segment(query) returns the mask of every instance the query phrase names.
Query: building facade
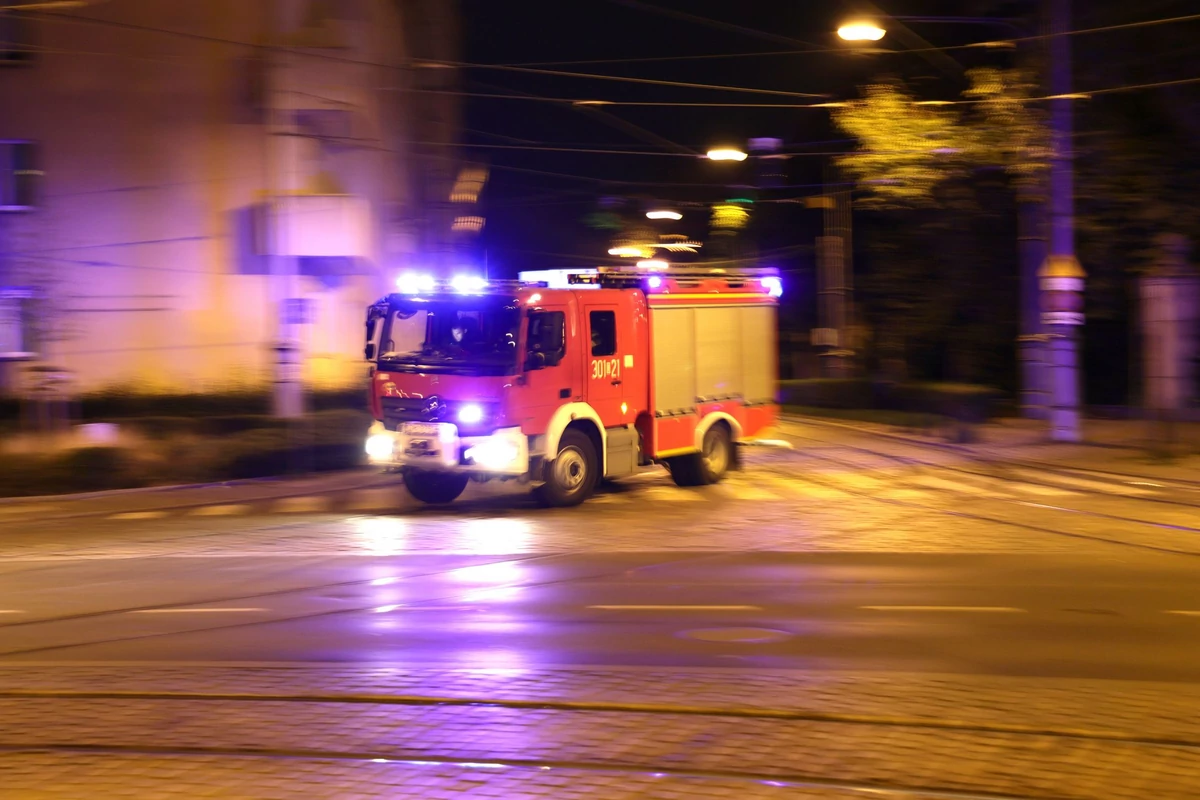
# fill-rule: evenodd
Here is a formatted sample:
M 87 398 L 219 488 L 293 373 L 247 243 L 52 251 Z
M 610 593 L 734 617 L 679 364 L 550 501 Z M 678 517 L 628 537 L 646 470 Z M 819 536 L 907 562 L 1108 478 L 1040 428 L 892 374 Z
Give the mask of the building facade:
M 94 0 L 71 4 L 9 2 L 0 15 L 0 264 L 0 391 L 16 391 L 34 363 L 65 371 L 77 391 L 128 390 L 180 393 L 269 387 L 278 377 L 280 348 L 294 350 L 297 374 L 311 387 L 344 387 L 362 380 L 363 312 L 407 266 L 449 270 L 460 257 L 449 198 L 459 169 L 455 147 L 459 123 L 456 68 L 438 65 L 455 59 L 457 35 L 453 0 Z

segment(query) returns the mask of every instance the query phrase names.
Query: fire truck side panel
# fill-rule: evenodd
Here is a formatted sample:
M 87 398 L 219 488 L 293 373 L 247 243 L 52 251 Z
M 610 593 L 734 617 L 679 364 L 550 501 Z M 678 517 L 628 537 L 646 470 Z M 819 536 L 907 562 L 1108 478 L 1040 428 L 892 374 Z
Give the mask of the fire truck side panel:
M 762 305 L 741 308 L 742 339 L 741 362 L 743 373 L 743 393 L 746 403 L 751 405 L 774 404 L 777 384 L 777 336 L 776 307 Z
M 774 340 L 775 310 L 773 304 L 732 302 L 717 297 L 683 305 L 684 298 L 667 296 L 652 302 L 650 317 L 655 370 L 653 406 L 655 417 L 652 451 L 656 459 L 698 451 L 705 431 L 719 420 L 727 422 L 736 441 L 757 437 L 774 421 L 775 347 Z

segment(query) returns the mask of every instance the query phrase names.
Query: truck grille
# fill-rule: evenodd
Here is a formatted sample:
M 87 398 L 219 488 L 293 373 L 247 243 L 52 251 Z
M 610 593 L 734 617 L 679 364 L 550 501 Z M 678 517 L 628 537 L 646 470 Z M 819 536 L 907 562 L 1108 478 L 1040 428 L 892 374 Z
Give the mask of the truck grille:
M 424 398 L 407 398 L 385 397 L 380 398 L 384 424 L 387 429 L 396 430 L 398 425 L 405 422 L 452 422 L 458 427 L 460 435 L 479 435 L 491 432 L 497 425 L 496 413 L 498 409 L 495 403 L 480 402 L 471 404 L 480 405 L 483 410 L 483 417 L 478 423 L 467 425 L 458 421 L 458 411 L 469 401 L 444 401 L 435 396 Z
M 394 430 L 399 423 L 411 421 L 436 421 L 441 417 L 448 417 L 448 409 L 436 397 L 424 398 L 405 398 L 383 397 L 381 401 L 385 427 Z

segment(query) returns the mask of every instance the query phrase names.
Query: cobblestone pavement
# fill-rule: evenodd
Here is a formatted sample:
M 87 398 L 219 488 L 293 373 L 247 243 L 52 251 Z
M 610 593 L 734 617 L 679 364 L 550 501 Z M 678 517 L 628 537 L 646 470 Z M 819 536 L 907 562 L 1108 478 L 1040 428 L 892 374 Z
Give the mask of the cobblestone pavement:
M 334 798 L 633 798 L 1022 798 L 1088 800 L 1200 799 L 1200 685 L 1180 683 L 859 672 L 625 668 L 475 669 L 276 665 L 82 664 L 0 664 L 0 800 L 109 797 Z M 682 490 L 657 474 L 612 488 L 580 510 L 538 510 L 522 493 L 481 493 L 450 509 L 415 510 L 397 487 L 374 487 L 256 502 L 221 502 L 172 510 L 132 507 L 82 519 L 47 519 L 19 510 L 0 515 L 0 578 L 67 561 L 246 556 L 297 557 L 668 552 L 1011 553 L 1119 560 L 1151 550 L 1200 554 L 1198 499 L 1176 484 L 1135 483 L 1113 476 L 1047 475 L 986 466 L 961 454 L 832 437 L 814 428 L 807 449 L 755 452 L 726 485 Z
M 691 490 L 674 486 L 665 474 L 652 474 L 614 486 L 579 509 L 539 510 L 524 493 L 504 492 L 467 499 L 448 509 L 414 508 L 398 486 L 279 500 L 273 514 L 257 514 L 250 505 L 227 515 L 227 504 L 179 510 L 119 512 L 99 519 L 49 519 L 13 514 L 1 519 L 0 557 L 8 561 L 159 556 L 332 555 L 392 555 L 408 553 L 506 554 L 552 552 L 675 550 L 744 550 L 888 552 L 1064 553 L 1103 549 L 1113 544 L 1200 554 L 1200 495 L 1167 485 L 1134 486 L 1126 482 L 981 466 L 963 458 L 934 453 L 940 464 L 912 463 L 910 448 L 878 456 L 835 445 L 753 454 L 745 468 L 720 485 Z
M 1200 690 L 1190 686 L 941 676 L 804 673 L 741 674 L 732 671 L 562 670 L 555 671 L 141 668 L 0 668 L 0 798 L 85 797 L 103 786 L 105 796 L 158 797 L 663 797 L 842 797 L 867 787 L 920 798 L 939 791 L 1036 798 L 1200 798 Z

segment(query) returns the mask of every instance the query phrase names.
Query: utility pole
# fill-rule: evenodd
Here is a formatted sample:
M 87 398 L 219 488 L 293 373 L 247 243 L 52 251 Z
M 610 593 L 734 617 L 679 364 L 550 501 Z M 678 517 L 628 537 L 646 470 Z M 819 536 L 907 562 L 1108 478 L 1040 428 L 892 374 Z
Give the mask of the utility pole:
M 833 188 L 838 173 L 828 165 L 824 171 L 824 187 L 822 196 L 809 203 L 810 207 L 823 208 L 823 235 L 817 238 L 817 267 L 818 327 L 812 331 L 812 345 L 825 348 L 821 354 L 823 375 L 827 377 L 849 377 L 853 352 L 851 348 L 853 275 L 851 231 L 851 192 L 842 188 Z
M 1074 247 L 1073 163 L 1070 35 L 1071 9 L 1070 0 L 1048 0 L 1050 15 L 1050 78 L 1051 106 L 1052 157 L 1050 181 L 1049 253 L 1039 275 L 1042 291 L 1043 323 L 1049 327 L 1050 380 L 1051 384 L 1050 439 L 1057 442 L 1081 442 L 1080 409 L 1080 377 L 1077 329 L 1084 321 L 1083 293 L 1085 274 L 1076 257 Z
M 283 162 L 291 150 L 278 144 L 290 121 L 281 121 L 279 111 L 281 104 L 276 90 L 280 77 L 278 72 L 286 63 L 283 49 L 276 44 L 283 21 L 279 4 L 271 2 L 268 20 L 268 43 L 265 49 L 264 80 L 267 193 L 266 225 L 272 299 L 277 319 L 277 325 L 274 345 L 273 386 L 273 412 L 276 417 L 295 418 L 303 415 L 303 393 L 301 379 L 302 360 L 300 331 L 305 311 L 303 301 L 297 297 L 299 283 L 296 271 L 296 259 L 290 252 L 286 238 L 287 225 L 278 216 L 291 208 L 280 202 L 285 193 L 283 188 L 288 184 Z

